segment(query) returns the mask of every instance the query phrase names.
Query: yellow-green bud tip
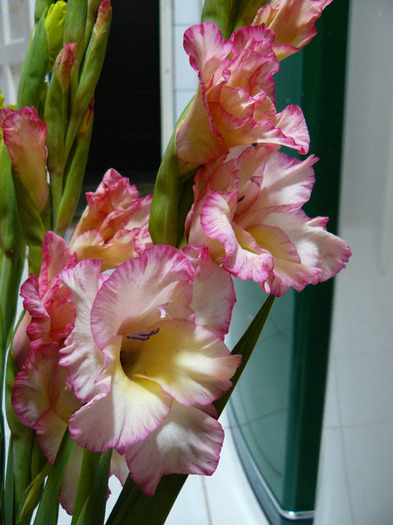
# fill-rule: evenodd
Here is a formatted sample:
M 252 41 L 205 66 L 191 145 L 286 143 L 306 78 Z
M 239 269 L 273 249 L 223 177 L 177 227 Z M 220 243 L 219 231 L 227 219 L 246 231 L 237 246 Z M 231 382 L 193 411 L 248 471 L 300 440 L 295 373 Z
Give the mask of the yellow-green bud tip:
M 48 37 L 51 61 L 52 65 L 63 44 L 63 38 L 65 19 L 67 4 L 64 0 L 60 0 L 50 6 L 45 17 L 45 27 L 47 31 Z

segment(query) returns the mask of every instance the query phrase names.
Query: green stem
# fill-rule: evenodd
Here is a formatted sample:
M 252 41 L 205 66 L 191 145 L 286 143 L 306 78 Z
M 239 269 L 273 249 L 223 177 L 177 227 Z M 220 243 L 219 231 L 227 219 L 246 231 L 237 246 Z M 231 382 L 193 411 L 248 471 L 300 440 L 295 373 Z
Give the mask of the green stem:
M 75 445 L 67 428 L 63 438 L 51 471 L 48 478 L 37 513 L 34 525 L 54 525 L 57 523 L 58 511 L 58 499 L 61 482 L 68 461 L 74 446 Z
M 88 498 L 94 481 L 99 460 L 102 454 L 85 449 L 83 452 L 83 456 L 77 492 L 72 520 L 72 525 L 75 525 L 78 521 L 79 516 Z
M 51 174 L 51 198 L 52 220 L 52 228 L 54 229 L 57 222 L 58 210 L 59 210 L 63 192 L 63 170 L 57 172 L 53 171 Z
M 15 522 L 19 525 L 28 524 L 30 520 L 28 517 L 22 519 L 20 515 L 22 509 L 25 501 L 26 493 L 31 482 L 31 461 L 35 440 L 35 434 L 32 429 L 22 424 L 18 419 L 13 409 L 10 398 L 13 384 L 18 371 L 11 353 L 8 355 L 6 379 L 6 405 L 7 419 L 11 430 L 10 447 L 12 454 L 11 468 L 7 468 L 7 478 L 6 482 L 7 490 L 12 487 L 14 504 Z
M 14 469 L 13 460 L 13 445 L 12 440 L 10 440 L 8 449 L 7 468 L 5 487 L 2 502 L 1 523 L 8 524 L 6 525 L 15 523 L 14 514 L 14 478 L 13 473 Z

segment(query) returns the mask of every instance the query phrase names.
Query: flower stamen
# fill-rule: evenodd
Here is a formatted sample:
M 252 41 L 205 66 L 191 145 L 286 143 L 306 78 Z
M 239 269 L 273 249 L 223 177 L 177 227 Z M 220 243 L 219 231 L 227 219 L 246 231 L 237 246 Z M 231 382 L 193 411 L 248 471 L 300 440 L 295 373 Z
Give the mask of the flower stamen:
M 138 340 L 145 341 L 149 340 L 151 336 L 156 334 L 159 332 L 159 328 L 149 331 L 136 331 L 131 334 L 126 336 L 127 339 L 133 339 Z

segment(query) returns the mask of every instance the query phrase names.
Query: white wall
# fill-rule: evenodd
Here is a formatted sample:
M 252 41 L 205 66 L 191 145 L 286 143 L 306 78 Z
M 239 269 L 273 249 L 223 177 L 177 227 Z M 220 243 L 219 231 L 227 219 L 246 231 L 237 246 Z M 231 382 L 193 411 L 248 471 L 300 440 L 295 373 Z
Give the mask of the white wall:
M 23 61 L 26 53 L 33 17 L 32 0 L 0 0 L 0 85 L 6 100 L 6 104 L 12 104 L 16 103 L 17 88 Z
M 169 140 L 178 119 L 186 106 L 194 95 L 198 86 L 198 80 L 197 73 L 190 67 L 188 55 L 183 50 L 183 34 L 191 26 L 200 22 L 203 0 L 160 0 L 161 36 L 161 48 L 160 52 L 161 62 L 161 93 L 162 115 L 162 149 L 164 150 Z
M 393 272 L 392 264 L 393 202 L 393 1 L 387 0 L 353 0 L 351 8 L 342 191 L 340 219 L 340 234 L 351 246 L 353 254 L 347 269 L 336 278 L 332 339 L 319 480 L 316 525 L 388 525 L 393 523 Z

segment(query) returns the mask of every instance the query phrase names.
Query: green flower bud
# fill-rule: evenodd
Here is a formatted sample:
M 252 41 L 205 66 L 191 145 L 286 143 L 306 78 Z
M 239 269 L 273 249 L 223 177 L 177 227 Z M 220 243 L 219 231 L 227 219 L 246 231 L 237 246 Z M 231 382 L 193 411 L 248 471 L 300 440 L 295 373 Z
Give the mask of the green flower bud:
M 48 71 L 50 59 L 48 35 L 45 24 L 45 15 L 42 16 L 35 29 L 26 54 L 19 81 L 17 104 L 19 108 L 26 106 L 33 106 L 41 113 L 40 109 L 42 98 L 46 89 L 46 85 L 45 78 Z
M 64 0 L 60 0 L 50 6 L 45 17 L 45 27 L 47 32 L 49 44 L 49 53 L 50 57 L 49 64 L 49 68 L 48 73 L 52 68 L 55 60 L 59 52 L 63 45 L 63 37 L 67 4 Z
M 56 59 L 49 85 L 45 104 L 44 115 L 44 120 L 47 126 L 47 133 L 46 144 L 48 152 L 47 167 L 50 175 L 52 204 L 53 217 L 55 218 L 62 194 L 63 188 L 63 175 L 66 162 L 64 149 L 65 145 L 65 134 L 68 122 L 68 100 L 70 79 L 74 58 L 74 54 L 77 43 L 66 44 Z
M 56 233 L 63 236 L 72 220 L 77 207 L 80 195 L 82 190 L 85 171 L 87 163 L 94 118 L 94 98 L 93 98 L 83 116 L 69 157 L 65 174 L 65 181 L 64 188 L 57 216 L 55 229 Z
M 174 134 L 169 143 L 162 160 L 156 179 L 153 195 L 149 226 L 150 234 L 154 244 L 167 244 L 173 246 L 177 246 L 178 242 L 178 209 L 181 190 L 179 178 L 179 169 L 178 160 L 175 153 L 175 147 Z
M 112 13 L 110 0 L 103 0 L 99 7 L 97 17 L 83 61 L 80 73 L 79 81 L 71 106 L 71 115 L 67 132 L 65 151 L 67 156 L 71 149 L 73 142 L 81 121 L 82 116 L 87 109 L 93 96 L 103 66 L 109 34 Z
M 77 44 L 75 59 L 75 64 L 78 69 L 82 59 L 87 43 L 85 39 L 86 15 L 87 11 L 87 0 L 70 0 L 68 6 L 64 30 L 64 44 L 75 43 Z

